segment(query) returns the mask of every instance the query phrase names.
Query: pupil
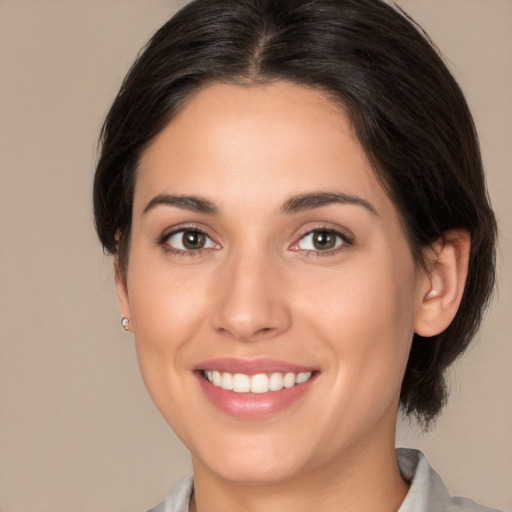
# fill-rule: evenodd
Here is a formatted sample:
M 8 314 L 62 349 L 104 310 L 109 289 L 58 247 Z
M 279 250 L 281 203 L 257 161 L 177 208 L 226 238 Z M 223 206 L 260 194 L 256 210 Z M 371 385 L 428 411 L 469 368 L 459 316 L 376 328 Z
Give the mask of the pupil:
M 336 238 L 332 233 L 325 231 L 319 231 L 314 234 L 313 239 L 313 243 L 316 249 L 322 250 L 334 248 L 336 242 Z
M 205 244 L 205 236 L 203 233 L 192 231 L 188 231 L 183 234 L 183 244 L 185 248 L 191 250 L 195 250 L 203 248 Z

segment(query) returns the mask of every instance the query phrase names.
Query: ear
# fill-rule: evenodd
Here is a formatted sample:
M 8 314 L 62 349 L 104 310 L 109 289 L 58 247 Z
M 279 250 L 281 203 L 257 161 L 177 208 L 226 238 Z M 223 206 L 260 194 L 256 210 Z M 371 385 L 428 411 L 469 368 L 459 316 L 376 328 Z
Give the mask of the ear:
M 420 289 L 420 301 L 415 320 L 415 332 L 421 336 L 428 337 L 439 334 L 448 327 L 457 313 L 463 294 L 467 276 L 471 242 L 469 233 L 465 230 L 459 229 L 446 232 L 428 251 L 426 264 L 427 270 Z
M 126 274 L 121 268 L 118 260 L 116 259 L 114 264 L 115 278 L 115 283 L 118 301 L 121 313 L 121 316 L 130 319 L 130 312 L 128 292 L 127 287 Z

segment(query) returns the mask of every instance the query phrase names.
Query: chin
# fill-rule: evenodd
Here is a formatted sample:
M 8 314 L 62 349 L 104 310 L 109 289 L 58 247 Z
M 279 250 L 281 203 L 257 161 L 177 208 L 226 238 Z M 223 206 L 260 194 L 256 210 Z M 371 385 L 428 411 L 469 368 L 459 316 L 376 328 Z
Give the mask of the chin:
M 210 472 L 215 474 L 221 479 L 235 483 L 250 485 L 264 485 L 281 483 L 291 479 L 300 472 L 297 463 L 284 463 L 278 460 L 267 460 L 265 457 L 255 461 L 248 458 L 244 460 L 238 457 L 226 457 L 219 466 L 218 462 L 212 467 L 208 468 Z
M 308 460 L 305 453 L 301 454 L 297 447 L 297 443 L 284 442 L 274 438 L 270 440 L 258 433 L 251 436 L 245 436 L 237 442 L 205 443 L 206 450 L 191 450 L 194 468 L 203 467 L 209 472 L 215 474 L 223 480 L 244 484 L 268 484 L 282 482 L 293 478 L 307 464 Z M 216 445 L 217 449 L 211 450 Z

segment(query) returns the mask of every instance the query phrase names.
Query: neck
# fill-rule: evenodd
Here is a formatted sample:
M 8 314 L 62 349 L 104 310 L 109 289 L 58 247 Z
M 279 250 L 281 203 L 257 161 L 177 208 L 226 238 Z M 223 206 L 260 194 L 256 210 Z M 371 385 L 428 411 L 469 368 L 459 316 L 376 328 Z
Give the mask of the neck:
M 363 449 L 344 454 L 335 463 L 315 468 L 283 481 L 262 484 L 227 481 L 216 477 L 197 461 L 193 460 L 194 466 L 195 489 L 191 508 L 191 512 L 232 512 L 243 510 L 250 512 L 304 512 L 314 510 L 320 512 L 363 512 L 368 511 L 397 512 L 408 490 L 408 486 L 402 479 L 396 459 L 394 441 L 378 450 L 373 444 L 363 445 Z

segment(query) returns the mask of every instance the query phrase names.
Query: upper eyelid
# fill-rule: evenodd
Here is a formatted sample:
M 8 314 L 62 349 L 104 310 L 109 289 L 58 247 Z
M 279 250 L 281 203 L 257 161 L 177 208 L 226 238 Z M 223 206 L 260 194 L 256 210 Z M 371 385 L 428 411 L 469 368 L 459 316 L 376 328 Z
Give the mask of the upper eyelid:
M 319 231 L 330 231 L 341 237 L 345 243 L 353 244 L 354 236 L 350 230 L 339 226 L 334 226 L 329 223 L 323 223 L 321 224 L 301 229 L 299 229 L 297 233 L 293 238 L 292 246 L 297 243 L 306 236 Z M 165 243 L 168 238 L 181 232 L 194 231 L 202 233 L 215 243 L 222 247 L 222 244 L 218 241 L 216 236 L 213 236 L 208 228 L 196 223 L 187 223 L 180 225 L 174 226 L 167 229 L 162 233 L 158 240 L 159 243 Z
M 156 245 L 162 247 L 167 252 L 171 252 L 176 255 L 189 256 L 199 255 L 205 251 L 222 248 L 220 244 L 204 230 L 189 226 L 190 227 L 185 226 L 183 227 L 178 227 L 165 233 L 157 240 Z M 169 241 L 170 238 L 185 232 L 196 232 L 205 235 L 214 247 L 203 247 L 195 249 L 183 249 L 172 245 Z
M 179 225 L 167 228 L 162 233 L 161 238 L 167 238 L 170 236 L 181 232 L 190 231 L 200 232 L 213 239 L 208 229 L 202 226 L 198 225 L 194 223 Z
M 305 230 L 294 238 L 294 241 L 288 246 L 288 250 L 304 255 L 312 255 L 325 256 L 337 254 L 345 250 L 354 245 L 355 241 L 355 238 L 351 231 L 341 227 L 342 226 L 335 226 L 318 225 Z M 324 250 L 312 249 L 304 249 L 299 246 L 304 239 L 306 237 L 320 231 L 327 231 L 333 233 L 337 237 L 341 239 L 341 243 L 336 247 Z
M 351 243 L 353 243 L 354 237 L 353 233 L 349 230 L 338 226 L 326 225 L 320 225 L 306 229 L 298 234 L 296 240 L 297 241 L 306 236 L 315 232 L 322 231 L 328 231 L 332 232 L 346 240 Z
M 156 245 L 162 246 L 166 245 L 170 237 L 178 234 L 183 232 L 190 231 L 198 232 L 203 234 L 210 240 L 215 244 L 221 246 L 221 244 L 210 234 L 208 230 L 193 223 L 190 224 L 174 226 L 164 230 L 162 234 L 156 239 Z M 196 251 L 182 251 L 185 252 L 198 252 Z M 198 249 L 199 251 L 203 249 Z
M 345 230 L 329 227 L 316 227 L 318 228 L 313 228 L 306 231 L 300 235 L 300 237 L 304 237 L 305 236 L 316 232 L 323 231 L 332 232 L 339 235 L 346 235 Z

